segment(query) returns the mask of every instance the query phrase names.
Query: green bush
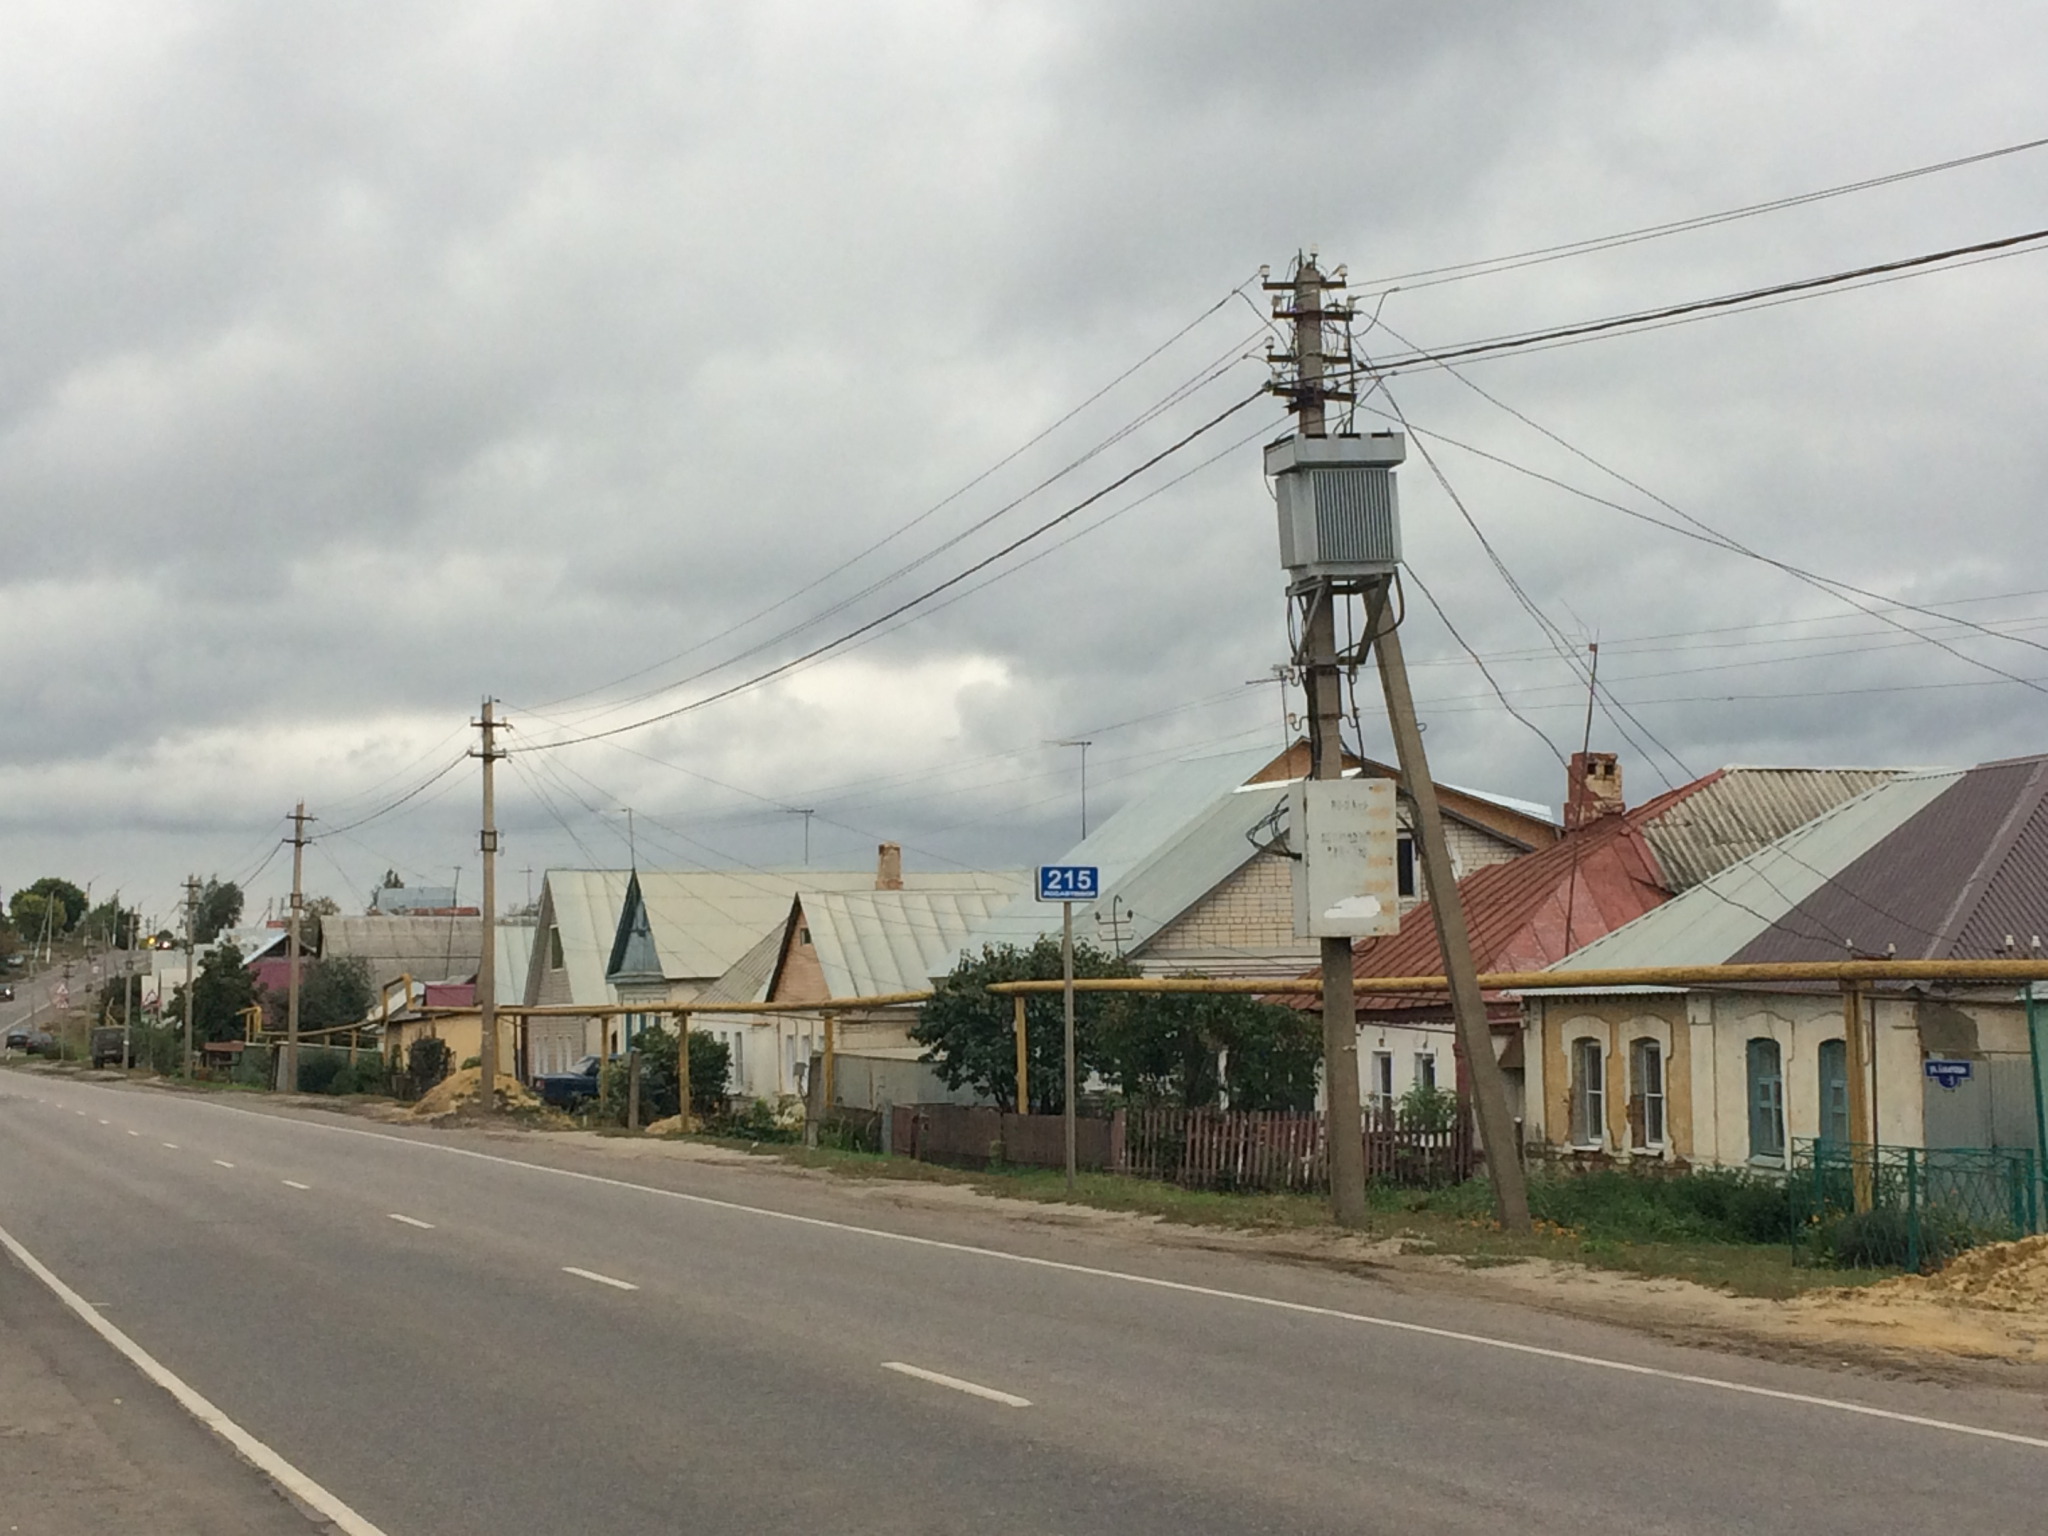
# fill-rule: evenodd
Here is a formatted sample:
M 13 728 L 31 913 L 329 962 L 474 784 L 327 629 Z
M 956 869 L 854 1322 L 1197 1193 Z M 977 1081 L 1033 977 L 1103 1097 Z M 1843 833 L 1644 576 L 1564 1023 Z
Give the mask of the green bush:
M 783 1122 L 767 1102 L 754 1098 L 736 1113 L 729 1110 L 714 1112 L 705 1120 L 705 1128 L 713 1134 L 764 1143 L 795 1143 L 802 1138 L 801 1127 Z
M 1869 1211 L 1842 1216 L 1819 1233 L 1824 1255 L 1843 1268 L 1907 1268 L 1913 1258 L 1907 1214 L 1894 1207 L 1877 1207 Z M 1923 1272 L 1939 1269 L 1961 1252 L 2001 1235 L 1981 1231 L 1956 1213 L 1937 1207 L 1922 1210 L 1919 1217 L 1918 1266 Z
M 1700 1241 L 1767 1244 L 1787 1242 L 1793 1230 L 1793 1205 L 1786 1184 L 1737 1170 L 1710 1169 L 1681 1174 L 1646 1174 L 1616 1169 L 1602 1169 L 1581 1173 L 1532 1177 L 1529 1189 L 1532 1215 L 1590 1236 L 1627 1241 Z
M 345 1052 L 323 1048 L 301 1048 L 298 1059 L 296 1091 L 307 1094 L 333 1094 L 348 1091 L 336 1085 L 336 1079 L 346 1073 L 349 1063 Z
M 404 1074 L 408 1093 L 415 1099 L 425 1094 L 451 1074 L 452 1050 L 444 1040 L 430 1036 L 415 1039 L 408 1047 Z

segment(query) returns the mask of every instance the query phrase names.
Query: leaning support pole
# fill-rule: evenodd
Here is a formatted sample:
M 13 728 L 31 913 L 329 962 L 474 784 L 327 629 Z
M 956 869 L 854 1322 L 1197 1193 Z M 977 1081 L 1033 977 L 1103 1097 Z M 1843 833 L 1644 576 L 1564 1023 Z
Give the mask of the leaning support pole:
M 1368 622 L 1403 781 L 1415 809 L 1415 834 L 1421 846 L 1430 905 L 1451 994 L 1457 1036 L 1464 1050 L 1499 1224 L 1509 1231 L 1526 1232 L 1531 1226 L 1524 1169 L 1491 1036 L 1441 816 L 1418 725 L 1397 627 L 1389 621 L 1386 586 L 1380 587 L 1368 601 Z

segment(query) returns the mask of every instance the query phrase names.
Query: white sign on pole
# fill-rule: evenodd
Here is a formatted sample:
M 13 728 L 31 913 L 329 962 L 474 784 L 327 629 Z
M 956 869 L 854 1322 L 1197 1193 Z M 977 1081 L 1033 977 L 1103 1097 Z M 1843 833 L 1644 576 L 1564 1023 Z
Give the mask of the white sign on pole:
M 1381 778 L 1300 781 L 1291 787 L 1289 841 L 1297 857 L 1293 882 L 1294 932 L 1300 938 L 1379 936 L 1399 930 L 1396 794 L 1392 780 Z

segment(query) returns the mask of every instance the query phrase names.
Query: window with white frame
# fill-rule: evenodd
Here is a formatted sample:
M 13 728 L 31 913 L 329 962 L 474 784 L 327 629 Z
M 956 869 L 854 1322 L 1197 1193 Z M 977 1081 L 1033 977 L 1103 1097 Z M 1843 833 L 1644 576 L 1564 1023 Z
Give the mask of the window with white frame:
M 1582 1037 L 1573 1041 L 1570 1054 L 1571 1072 L 1570 1135 L 1572 1146 L 1584 1148 L 1599 1148 L 1605 1142 L 1604 1074 L 1604 1053 L 1602 1043 L 1595 1037 Z
M 1390 1111 L 1393 1101 L 1393 1054 L 1389 1051 L 1374 1051 L 1371 1056 L 1370 1073 L 1370 1095 L 1373 1106 L 1382 1112 Z
M 1641 1037 L 1632 1042 L 1630 1052 L 1630 1094 L 1628 1115 L 1633 1149 L 1661 1149 L 1665 1140 L 1665 1090 L 1663 1050 L 1660 1042 L 1653 1038 Z
M 1434 1091 L 1437 1084 L 1436 1075 L 1436 1057 L 1433 1051 L 1419 1051 L 1414 1054 L 1413 1081 L 1415 1087 Z

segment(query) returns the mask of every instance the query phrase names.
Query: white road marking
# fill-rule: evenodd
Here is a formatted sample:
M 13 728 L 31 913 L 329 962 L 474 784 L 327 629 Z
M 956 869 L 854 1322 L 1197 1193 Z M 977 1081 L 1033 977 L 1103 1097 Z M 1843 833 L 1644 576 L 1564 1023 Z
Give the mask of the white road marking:
M 86 1117 L 86 1112 L 82 1110 L 74 1110 L 74 1113 L 80 1117 Z
M 225 1160 L 216 1158 L 212 1160 L 217 1166 L 225 1168 L 233 1169 L 236 1165 Z
M 389 1219 L 420 1229 L 433 1230 L 434 1224 L 406 1215 L 398 1213 L 389 1213 Z
M 103 1126 L 110 1126 L 110 1121 L 106 1119 L 101 1119 L 97 1122 Z
M 1033 1405 L 1028 1399 L 958 1378 L 897 1361 L 882 1362 L 883 1369 L 895 1372 L 1015 1408 L 1027 1408 Z
M 563 1266 L 563 1272 L 597 1283 L 624 1291 L 635 1291 L 640 1288 L 635 1284 L 574 1266 Z
M 140 1133 L 130 1128 L 126 1133 L 132 1137 L 139 1137 Z
M 302 1191 L 311 1189 L 309 1185 L 296 1181 L 288 1179 L 280 1181 L 287 1186 Z
M 302 1503 L 316 1511 L 346 1536 L 386 1536 L 380 1529 L 264 1443 L 250 1435 L 201 1394 L 161 1364 L 36 1259 L 6 1230 L 0 1227 L 0 1246 L 47 1286 L 60 1301 L 191 1414 L 229 1444 L 242 1457 Z
M 350 1126 L 330 1125 L 200 1100 L 195 1107 L 293 1125 L 305 1129 L 377 1140 L 383 1143 L 496 1164 L 575 1181 L 634 1191 L 697 1206 L 932 1250 L 970 1255 L 1000 1262 L 1310 1316 L 1683 1385 L 1782 1402 L 2048 1451 L 2048 1438 L 1882 1408 L 1863 1403 L 1660 1368 L 1385 1317 L 880 1229 L 634 1183 L 629 1181 Z
M 172 1150 L 178 1150 L 179 1148 L 177 1144 L 166 1142 L 160 1143 L 164 1148 Z

